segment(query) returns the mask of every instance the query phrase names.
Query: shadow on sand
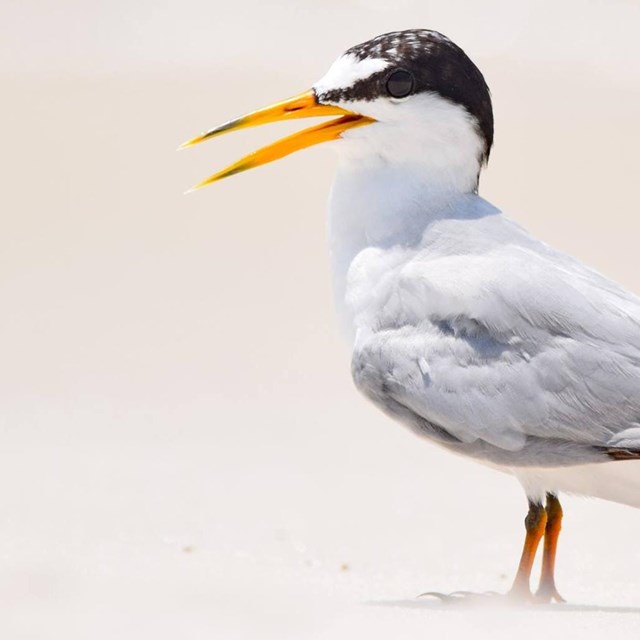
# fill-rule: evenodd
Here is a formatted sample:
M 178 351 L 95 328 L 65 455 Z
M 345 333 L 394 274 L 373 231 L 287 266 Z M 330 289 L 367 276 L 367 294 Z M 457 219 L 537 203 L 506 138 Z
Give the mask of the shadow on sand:
M 418 598 L 411 600 L 379 600 L 366 602 L 368 606 L 394 607 L 411 609 L 432 610 L 497 610 L 504 609 L 521 611 L 562 613 L 579 612 L 628 614 L 640 615 L 640 607 L 587 604 L 572 604 L 568 603 L 556 604 L 543 604 L 514 602 L 502 597 L 481 597 L 476 598 L 472 597 L 456 598 L 442 601 L 436 598 Z

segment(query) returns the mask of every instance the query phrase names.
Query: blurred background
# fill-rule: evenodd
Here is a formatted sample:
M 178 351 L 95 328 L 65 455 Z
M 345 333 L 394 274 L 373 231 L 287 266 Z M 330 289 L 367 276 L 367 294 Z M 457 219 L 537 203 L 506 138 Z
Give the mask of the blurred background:
M 325 205 L 335 163 L 331 148 L 317 148 L 185 197 L 188 186 L 295 126 L 277 125 L 230 136 L 179 154 L 173 151 L 185 139 L 224 120 L 307 89 L 345 48 L 386 31 L 430 27 L 449 35 L 479 65 L 493 91 L 497 141 L 480 192 L 533 232 L 640 293 L 638 196 L 640 80 L 640 3 L 634 0 L 581 1 L 363 0 L 177 1 L 7 0 L 0 5 L 1 164 L 0 217 L 0 633 L 7 638 L 294 638 L 412 637 L 428 632 L 457 637 L 554 637 L 554 633 L 635 637 L 640 619 L 639 513 L 618 505 L 567 498 L 558 569 L 559 589 L 576 607 L 557 610 L 493 612 L 443 610 L 412 600 L 425 590 L 507 589 L 519 556 L 526 502 L 515 480 L 433 448 L 390 421 L 357 394 L 350 380 L 349 355 L 334 323 L 325 242 Z

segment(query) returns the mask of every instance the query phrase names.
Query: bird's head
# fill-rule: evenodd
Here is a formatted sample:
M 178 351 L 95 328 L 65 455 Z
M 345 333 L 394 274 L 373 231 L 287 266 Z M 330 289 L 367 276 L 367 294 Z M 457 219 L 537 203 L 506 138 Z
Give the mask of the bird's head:
M 347 162 L 355 162 L 359 166 L 380 165 L 384 168 L 409 167 L 429 174 L 459 190 L 474 191 L 481 167 L 487 161 L 493 140 L 493 116 L 489 91 L 481 72 L 459 47 L 438 32 L 427 30 L 405 30 L 382 35 L 347 50 L 309 91 L 226 123 L 186 142 L 182 147 L 188 147 L 223 133 L 276 121 L 309 117 L 334 116 L 338 117 L 280 140 L 259 150 L 204 180 L 195 189 L 234 174 L 279 159 L 296 151 L 319 143 L 340 140 L 338 147 Z

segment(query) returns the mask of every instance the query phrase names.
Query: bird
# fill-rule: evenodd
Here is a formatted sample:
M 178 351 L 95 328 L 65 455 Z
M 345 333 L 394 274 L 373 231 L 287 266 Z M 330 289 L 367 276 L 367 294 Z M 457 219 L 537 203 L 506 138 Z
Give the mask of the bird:
M 339 157 L 328 208 L 330 261 L 337 312 L 352 351 L 351 372 L 356 388 L 387 414 L 430 442 L 514 476 L 521 483 L 528 503 L 522 551 L 512 585 L 505 595 L 523 602 L 563 602 L 555 580 L 556 555 L 563 515 L 560 493 L 596 497 L 640 508 L 640 298 L 610 279 L 537 238 L 479 194 L 480 173 L 489 160 L 494 138 L 492 98 L 483 74 L 462 49 L 442 33 L 426 29 L 410 29 L 382 34 L 346 50 L 310 90 L 218 126 L 182 144 L 185 148 L 232 131 L 279 121 L 310 117 L 337 116 L 268 145 L 202 181 L 195 189 L 320 143 L 330 143 Z M 531 589 L 533 563 L 541 546 L 542 562 L 538 589 Z

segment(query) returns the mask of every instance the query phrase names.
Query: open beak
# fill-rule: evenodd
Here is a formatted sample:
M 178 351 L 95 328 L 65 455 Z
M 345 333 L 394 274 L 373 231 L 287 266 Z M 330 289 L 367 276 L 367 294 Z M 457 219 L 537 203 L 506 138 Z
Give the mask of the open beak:
M 338 139 L 345 130 L 375 122 L 374 119 L 334 106 L 319 103 L 313 89 L 286 100 L 225 123 L 184 143 L 180 148 L 186 148 L 227 132 L 256 126 L 273 122 L 300 118 L 339 115 L 340 117 L 303 130 L 262 148 L 220 171 L 210 176 L 188 191 L 193 191 L 221 179 L 279 159 L 299 150 L 323 142 Z

